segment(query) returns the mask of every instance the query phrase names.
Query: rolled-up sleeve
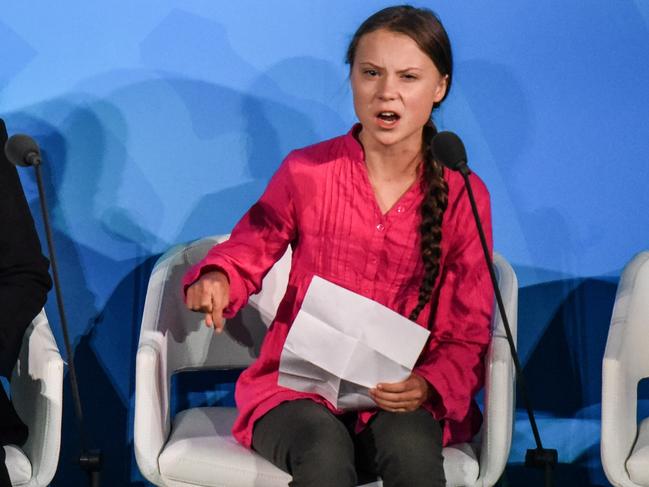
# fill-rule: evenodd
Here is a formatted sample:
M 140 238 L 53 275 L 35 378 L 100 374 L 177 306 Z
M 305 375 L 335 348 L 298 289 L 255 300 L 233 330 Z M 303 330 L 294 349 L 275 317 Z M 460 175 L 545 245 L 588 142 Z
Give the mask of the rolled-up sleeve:
M 283 162 L 271 179 L 261 198 L 253 205 L 235 226 L 229 239 L 213 247 L 202 261 L 191 268 L 183 278 L 183 288 L 184 292 L 205 273 L 214 270 L 220 270 L 226 274 L 230 283 L 230 301 L 223 314 L 227 318 L 233 317 L 247 302 L 250 295 L 260 291 L 263 278 L 272 266 L 282 257 L 288 246 L 296 237 L 296 221 L 293 193 L 294 182 L 291 170 L 291 154 Z

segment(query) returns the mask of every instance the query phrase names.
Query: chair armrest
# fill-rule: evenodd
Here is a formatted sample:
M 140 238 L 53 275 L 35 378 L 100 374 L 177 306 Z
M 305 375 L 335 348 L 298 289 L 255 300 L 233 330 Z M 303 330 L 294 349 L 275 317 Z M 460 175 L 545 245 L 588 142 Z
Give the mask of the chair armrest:
M 27 442 L 22 448 L 32 464 L 32 477 L 38 485 L 48 485 L 54 476 L 58 464 L 61 434 L 63 378 L 64 365 L 44 311 L 40 312 L 26 331 L 17 363 L 12 373 L 11 384 L 12 401 L 18 414 L 29 430 Z
M 164 301 L 167 282 L 172 271 L 174 258 L 179 252 L 183 252 L 184 246 L 176 246 L 160 257 L 153 270 L 149 282 L 143 315 L 136 361 L 134 424 L 134 448 L 136 460 L 141 473 L 150 481 L 156 485 L 164 485 L 160 476 L 158 459 L 170 433 L 171 427 L 169 390 L 170 372 L 168 353 L 168 330 L 160 329 L 161 316 L 165 313 Z M 180 286 L 176 292 L 180 293 Z
M 476 486 L 491 486 L 496 484 L 506 465 L 510 452 L 513 428 L 514 382 L 514 368 L 507 338 L 495 336 L 492 341 L 488 354 L 488 367 L 486 373 L 484 421 L 483 425 L 479 461 L 480 467 Z
M 614 330 L 611 330 L 602 369 L 602 395 L 601 452 L 602 464 L 607 477 L 612 484 L 618 486 L 633 487 L 637 485 L 630 480 L 626 467 L 626 462 L 631 452 L 637 436 L 637 388 L 638 380 L 630 372 L 627 367 L 627 362 L 616 355 L 621 349 L 614 350 L 609 345 Z
M 149 344 L 140 344 L 136 357 L 136 379 L 134 429 L 134 447 L 136 460 L 140 470 L 147 479 L 156 485 L 163 485 L 159 472 L 158 459 L 170 433 L 170 409 L 168 387 L 169 382 L 166 369 L 166 354 L 162 353 L 160 348 Z
M 511 447 L 514 419 L 515 369 L 505 330 L 503 319 L 496 305 L 494 311 L 492 340 L 486 356 L 484 421 L 481 433 L 479 463 L 479 475 L 474 486 L 491 486 L 496 484 L 506 465 Z M 494 252 L 493 259 L 499 287 L 514 342 L 516 344 L 518 307 L 518 281 L 512 266 L 499 254 Z
M 646 297 L 649 293 L 649 252 L 638 253 L 624 268 L 618 286 L 602 366 L 602 396 L 601 451 L 602 464 L 607 477 L 616 486 L 633 487 L 637 485 L 630 480 L 626 464 L 637 437 L 637 391 L 638 381 L 649 374 L 649 359 L 646 351 L 648 342 L 649 318 L 647 312 Z

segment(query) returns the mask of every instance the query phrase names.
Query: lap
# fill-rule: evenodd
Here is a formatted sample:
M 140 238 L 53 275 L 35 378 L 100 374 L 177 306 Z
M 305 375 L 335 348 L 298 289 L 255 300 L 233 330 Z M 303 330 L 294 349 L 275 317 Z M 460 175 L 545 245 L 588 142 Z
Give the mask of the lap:
M 308 440 L 313 444 L 319 437 L 332 436 L 351 437 L 349 431 L 341 419 L 335 415 L 325 407 L 313 401 L 307 399 L 284 402 L 272 409 L 256 422 L 253 431 L 253 446 L 256 450 L 269 440 L 275 442 Z
M 325 407 L 310 400 L 297 400 L 283 403 L 273 408 L 254 424 L 252 448 L 282 469 L 294 475 L 296 466 L 316 462 L 323 467 L 327 465 L 346 465 L 353 469 L 354 449 L 352 438 L 346 425 Z
M 366 427 L 358 436 L 359 444 L 372 444 L 377 445 L 398 443 L 403 441 L 414 442 L 434 448 L 441 448 L 442 429 L 440 423 L 427 411 L 421 408 L 411 412 L 391 412 L 379 410 Z
M 325 465 L 335 465 L 348 471 L 356 465 L 360 471 L 373 475 L 380 475 L 384 480 L 384 485 L 409 485 L 416 476 L 432 479 L 427 485 L 444 485 L 442 450 L 442 426 L 426 411 L 422 409 L 408 413 L 392 413 L 379 410 L 363 431 L 355 436 L 353 429 L 355 415 L 336 416 L 325 407 L 310 400 L 298 400 L 283 403 L 270 411 L 255 423 L 253 435 L 253 448 L 277 466 L 295 476 L 295 463 L 302 465 L 311 462 L 312 468 L 323 469 Z

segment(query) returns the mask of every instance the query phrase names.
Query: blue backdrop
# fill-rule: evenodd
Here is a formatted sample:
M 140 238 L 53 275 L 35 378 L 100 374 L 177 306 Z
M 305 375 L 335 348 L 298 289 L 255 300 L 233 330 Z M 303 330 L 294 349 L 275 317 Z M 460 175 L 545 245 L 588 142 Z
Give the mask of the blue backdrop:
M 144 485 L 131 456 L 135 352 L 148 271 L 158 255 L 176 243 L 227 231 L 258 196 L 287 151 L 346 132 L 355 120 L 343 54 L 354 30 L 363 19 L 389 1 L 350 2 L 341 0 L 212 2 L 195 0 L 62 2 L 4 2 L 0 10 L 0 112 L 11 133 L 27 133 L 38 139 L 46 158 L 45 174 L 85 409 L 92 435 L 105 454 L 105 485 Z M 439 12 L 455 45 L 456 70 L 452 93 L 437 116 L 438 126 L 458 132 L 464 138 L 472 166 L 488 184 L 492 195 L 496 248 L 514 264 L 520 281 L 519 346 L 545 444 L 560 449 L 564 485 L 605 485 L 599 458 L 601 363 L 617 280 L 622 266 L 639 250 L 649 247 L 648 190 L 649 124 L 643 123 L 649 110 L 649 3 L 641 0 L 451 2 L 418 2 Z M 63 452 L 54 486 L 83 484 L 71 460 L 78 442 L 67 390 Z M 534 445 L 524 415 L 519 415 L 508 473 L 509 485 L 517 485 L 525 449 Z M 33 209 L 37 210 L 36 190 L 31 172 L 20 173 Z M 190 402 L 214 402 L 229 390 L 206 395 L 186 387 Z M 47 308 L 62 347 L 53 298 Z

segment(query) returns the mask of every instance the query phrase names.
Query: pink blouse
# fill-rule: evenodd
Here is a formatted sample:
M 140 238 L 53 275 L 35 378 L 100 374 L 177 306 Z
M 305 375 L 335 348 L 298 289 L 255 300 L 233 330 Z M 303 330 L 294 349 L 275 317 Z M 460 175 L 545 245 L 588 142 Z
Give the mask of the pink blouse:
M 324 405 L 335 413 L 341 413 L 322 397 L 278 386 L 278 369 L 281 352 L 290 327 L 299 310 L 310 281 L 316 275 L 370 298 L 407 317 L 416 305 L 424 271 L 419 248 L 419 207 L 424 195 L 418 181 L 385 214 L 381 213 L 368 177 L 363 149 L 354 134 L 361 128 L 358 124 L 348 134 L 290 153 L 273 176 L 265 192 L 236 225 L 229 240 L 213 247 L 202 261 L 188 271 L 183 282 L 185 289 L 205 272 L 218 268 L 226 273 L 230 282 L 230 302 L 223 315 L 230 319 L 246 304 L 249 296 L 260 291 L 262 278 L 291 244 L 293 252 L 288 287 L 266 336 L 259 357 L 238 379 L 235 396 L 239 414 L 233 428 L 235 439 L 250 448 L 254 422 L 283 401 L 308 398 Z M 414 370 L 431 384 L 436 394 L 422 406 L 443 423 L 443 445 L 471 440 L 481 425 L 481 413 L 472 398 L 484 384 L 483 358 L 490 340 L 493 291 L 461 174 L 445 170 L 444 176 L 449 185 L 448 206 L 443 218 L 441 268 L 432 299 L 417 319 L 418 324 L 427 328 L 432 307 L 434 315 L 430 338 Z M 491 243 L 491 222 L 488 190 L 476 175 L 471 175 L 471 181 L 487 237 Z M 360 411 L 357 428 L 361 430 L 376 410 Z

